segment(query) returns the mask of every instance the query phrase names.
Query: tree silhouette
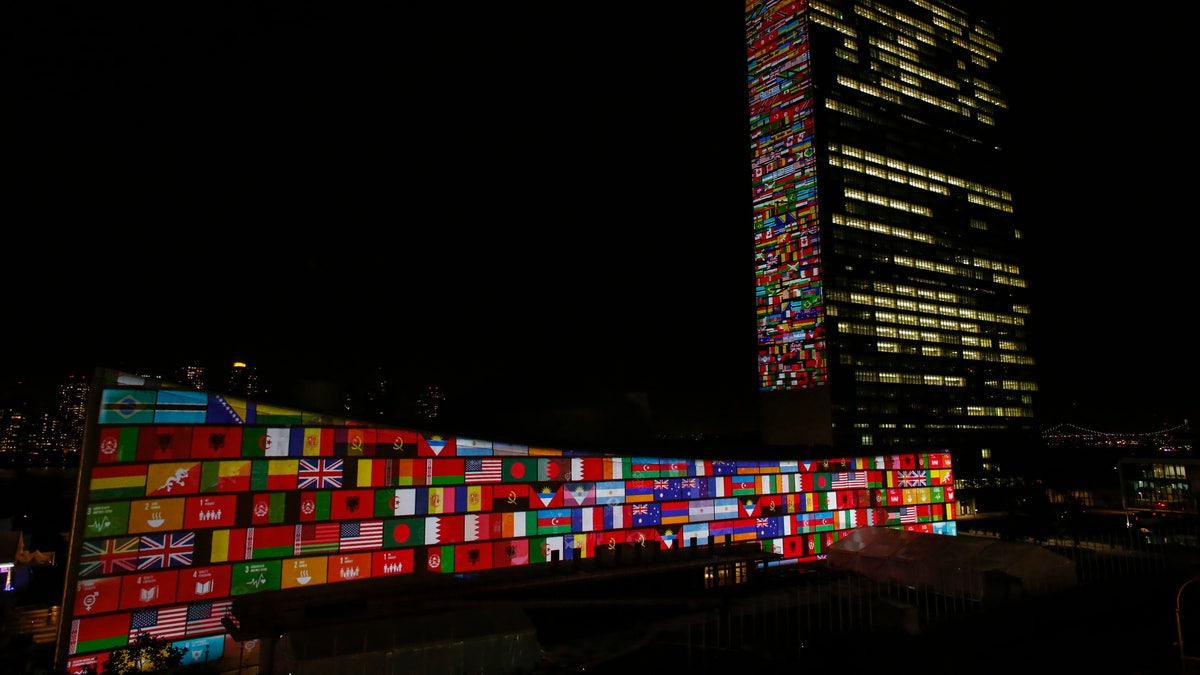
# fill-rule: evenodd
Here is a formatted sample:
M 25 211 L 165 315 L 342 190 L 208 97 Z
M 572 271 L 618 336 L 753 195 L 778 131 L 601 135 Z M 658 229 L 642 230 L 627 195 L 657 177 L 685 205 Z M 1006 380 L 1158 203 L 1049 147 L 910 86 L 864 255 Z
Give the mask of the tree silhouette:
M 183 648 L 173 646 L 170 641 L 153 637 L 149 633 L 139 632 L 133 641 L 126 647 L 115 649 L 111 652 L 109 658 L 104 664 L 105 673 L 113 675 L 157 675 L 172 672 L 180 665 L 184 654 Z

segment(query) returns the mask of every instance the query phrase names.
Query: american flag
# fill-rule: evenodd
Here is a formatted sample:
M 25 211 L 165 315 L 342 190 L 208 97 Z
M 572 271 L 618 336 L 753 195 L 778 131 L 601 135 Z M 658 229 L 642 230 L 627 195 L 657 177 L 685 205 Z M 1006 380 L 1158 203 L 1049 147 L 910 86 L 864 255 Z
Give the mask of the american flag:
M 899 486 L 903 488 L 920 487 L 924 487 L 928 486 L 927 470 L 922 469 L 916 470 L 902 470 L 897 472 L 897 477 L 899 482 Z
M 130 634 L 131 639 L 136 638 L 138 633 L 146 633 L 157 639 L 175 639 L 184 637 L 188 614 L 188 605 L 150 609 L 134 612 L 131 619 Z
M 138 546 L 139 540 L 138 536 L 129 538 L 107 539 L 100 541 L 84 541 L 82 548 L 79 575 L 83 577 L 105 575 L 120 571 L 134 571 L 137 567 L 139 552 Z
M 383 520 L 374 520 L 359 522 L 345 522 L 340 525 L 340 551 L 364 550 L 382 547 Z
M 502 478 L 502 460 L 495 458 L 466 458 L 464 465 L 466 483 L 493 482 L 499 482 Z
M 138 570 L 162 569 L 191 566 L 195 541 L 195 536 L 193 532 L 180 532 L 158 535 L 143 535 L 140 540 L 140 549 L 138 561 Z
M 188 607 L 186 628 L 188 637 L 225 631 L 221 621 L 222 617 L 231 610 L 233 600 L 222 600 L 224 601 L 194 603 Z
M 833 489 L 856 488 L 867 488 L 867 473 L 864 471 L 850 471 L 848 472 L 839 472 L 834 474 L 832 482 Z
M 298 489 L 342 488 L 343 476 L 343 460 L 339 459 L 334 460 L 318 459 L 300 459 L 298 470 Z

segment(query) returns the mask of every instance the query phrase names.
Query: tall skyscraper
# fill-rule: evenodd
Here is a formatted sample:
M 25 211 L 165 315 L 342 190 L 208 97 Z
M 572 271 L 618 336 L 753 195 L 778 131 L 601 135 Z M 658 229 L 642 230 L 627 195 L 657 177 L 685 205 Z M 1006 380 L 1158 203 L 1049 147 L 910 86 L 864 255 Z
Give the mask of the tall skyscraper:
M 1014 212 L 1004 146 L 1007 105 L 1001 86 L 1004 51 L 985 21 L 936 0 L 824 0 L 746 2 L 746 27 L 759 343 L 758 364 L 765 443 L 831 446 L 842 452 L 890 452 L 905 449 L 954 449 L 961 465 L 979 463 L 992 449 L 1033 439 L 1034 360 L 1029 350 L 1029 298 L 1021 265 L 1022 231 Z

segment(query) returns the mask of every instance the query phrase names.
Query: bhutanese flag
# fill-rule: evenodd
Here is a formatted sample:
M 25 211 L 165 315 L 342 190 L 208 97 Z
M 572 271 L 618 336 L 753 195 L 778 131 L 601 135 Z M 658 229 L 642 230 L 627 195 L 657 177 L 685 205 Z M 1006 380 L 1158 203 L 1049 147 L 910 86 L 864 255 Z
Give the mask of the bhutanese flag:
M 331 516 L 331 495 L 329 491 L 306 491 L 300 493 L 299 521 L 308 522 L 329 520 Z
M 139 427 L 133 426 L 109 426 L 100 428 L 100 437 L 97 455 L 97 462 L 102 463 L 131 462 L 136 459 L 138 432 Z
M 260 459 L 254 462 L 250 472 L 250 490 L 295 490 L 297 485 L 297 477 L 300 461 L 295 459 L 272 459 L 264 460 Z
M 250 489 L 250 460 L 241 459 L 212 462 L 204 462 L 200 469 L 200 492 L 242 492 Z
M 212 541 L 210 557 L 210 562 L 215 563 L 241 561 L 246 559 L 246 529 L 242 528 L 216 530 L 212 531 Z
M 383 546 L 387 548 L 420 546 L 425 544 L 425 518 L 403 518 L 399 519 L 386 519 L 384 523 Z
M 146 495 L 147 469 L 146 464 L 97 465 L 92 472 L 89 489 L 89 500 L 94 501 L 99 501 L 124 498 L 141 497 Z
M 146 471 L 146 484 L 147 496 L 166 496 L 173 495 L 194 494 L 199 491 L 201 480 L 201 463 L 195 460 L 184 462 L 167 462 L 150 464 Z

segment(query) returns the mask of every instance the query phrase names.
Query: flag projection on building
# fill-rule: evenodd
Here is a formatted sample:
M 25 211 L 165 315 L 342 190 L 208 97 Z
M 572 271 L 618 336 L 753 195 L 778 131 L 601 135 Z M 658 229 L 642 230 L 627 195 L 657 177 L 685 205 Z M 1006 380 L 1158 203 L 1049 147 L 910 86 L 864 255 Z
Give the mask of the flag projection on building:
M 423 435 L 415 431 L 368 425 L 303 424 L 303 412 L 272 409 L 260 424 L 256 404 L 203 392 L 207 413 L 190 412 L 179 429 L 157 421 L 155 410 L 176 406 L 159 398 L 161 383 L 102 370 L 93 381 L 104 388 L 101 409 L 89 411 L 89 423 L 99 427 L 82 460 L 78 517 L 68 571 L 68 611 L 61 640 L 80 661 L 123 645 L 140 631 L 198 645 L 225 633 L 221 622 L 235 597 L 264 592 L 299 593 L 322 584 L 348 584 L 380 576 L 471 573 L 590 557 L 613 546 L 666 549 L 719 542 L 751 542 L 766 552 L 788 551 L 796 561 L 816 560 L 849 528 L 870 524 L 948 535 L 956 535 L 950 453 L 892 455 L 815 461 L 803 458 L 774 461 L 725 460 L 606 455 L 485 440 Z M 88 612 L 74 594 L 96 594 Z

